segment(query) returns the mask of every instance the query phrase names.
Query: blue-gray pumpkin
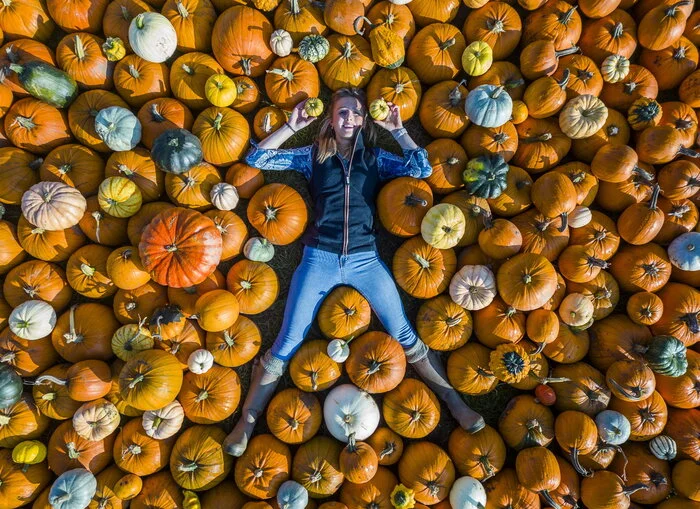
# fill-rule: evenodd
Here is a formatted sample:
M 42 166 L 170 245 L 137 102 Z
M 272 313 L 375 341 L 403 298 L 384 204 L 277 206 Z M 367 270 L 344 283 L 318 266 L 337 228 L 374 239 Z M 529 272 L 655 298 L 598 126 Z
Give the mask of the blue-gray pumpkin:
M 503 86 L 487 85 L 480 85 L 469 92 L 465 101 L 465 111 L 471 122 L 479 126 L 490 128 L 500 127 L 510 120 L 512 115 L 513 105 L 512 99 Z
M 596 415 L 595 420 L 599 436 L 604 443 L 612 445 L 621 445 L 628 440 L 631 432 L 631 422 L 622 414 L 612 410 L 605 410 Z
M 498 198 L 507 187 L 507 175 L 509 170 L 509 166 L 501 155 L 497 154 L 489 154 L 476 157 L 468 162 L 467 167 L 462 174 L 462 178 L 468 192 L 473 195 L 485 199 Z
M 141 139 L 142 130 L 140 121 L 129 109 L 117 106 L 112 106 L 100 110 L 95 118 L 95 131 L 102 141 L 113 151 L 127 151 L 131 150 L 137 146 Z
M 671 377 L 677 377 L 682 376 L 686 372 L 688 365 L 686 354 L 686 347 L 680 340 L 672 336 L 664 335 L 654 337 L 652 341 L 644 355 L 649 367 L 656 373 Z
M 198 137 L 184 129 L 178 128 L 165 131 L 156 138 L 151 149 L 151 158 L 159 169 L 168 173 L 176 174 L 181 174 L 188 171 L 193 167 L 201 163 L 203 156 L 201 143 Z
M 18 402 L 22 395 L 23 389 L 22 379 L 11 366 L 5 363 L 0 363 L 0 409 L 6 409 Z
M 96 492 L 97 486 L 97 482 L 95 476 L 90 472 L 83 468 L 77 468 L 65 472 L 56 479 L 50 489 L 48 499 L 50 504 L 53 509 L 85 509 L 90 503 Z

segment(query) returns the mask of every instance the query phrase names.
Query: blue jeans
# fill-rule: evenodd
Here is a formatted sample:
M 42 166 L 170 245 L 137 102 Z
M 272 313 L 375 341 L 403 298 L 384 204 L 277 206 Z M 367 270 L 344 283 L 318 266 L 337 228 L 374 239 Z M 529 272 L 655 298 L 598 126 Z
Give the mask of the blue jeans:
M 395 338 L 406 349 L 415 347 L 419 339 L 406 315 L 395 283 L 390 271 L 375 251 L 369 251 L 354 253 L 344 256 L 305 245 L 301 262 L 292 278 L 285 309 L 282 327 L 270 351 L 273 357 L 287 363 L 301 345 L 325 297 L 338 285 L 345 285 L 353 287 L 365 297 L 383 325 L 388 334 Z

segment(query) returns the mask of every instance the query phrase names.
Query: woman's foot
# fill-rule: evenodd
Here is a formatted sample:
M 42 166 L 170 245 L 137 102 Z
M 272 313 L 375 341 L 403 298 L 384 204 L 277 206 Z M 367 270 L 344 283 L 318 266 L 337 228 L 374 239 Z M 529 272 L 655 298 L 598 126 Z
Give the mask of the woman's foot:
M 485 426 L 485 422 L 482 416 L 470 408 L 464 401 L 461 396 L 451 385 L 448 380 L 442 363 L 437 353 L 433 350 L 429 350 L 427 355 L 421 359 L 411 364 L 416 370 L 422 379 L 428 386 L 439 398 L 445 402 L 451 414 L 459 423 L 461 427 L 470 433 L 474 433 L 480 430 Z
M 466 404 L 459 393 L 453 389 L 451 394 L 446 397 L 445 401 L 451 414 L 458 422 L 463 429 L 469 433 L 475 433 L 484 428 L 486 424 L 484 418 Z
M 263 413 L 276 388 L 279 378 L 265 370 L 259 360 L 255 360 L 253 367 L 250 386 L 242 409 L 241 416 L 231 432 L 224 441 L 223 446 L 226 453 L 239 458 L 245 451 L 249 441 L 252 436 L 257 420 Z

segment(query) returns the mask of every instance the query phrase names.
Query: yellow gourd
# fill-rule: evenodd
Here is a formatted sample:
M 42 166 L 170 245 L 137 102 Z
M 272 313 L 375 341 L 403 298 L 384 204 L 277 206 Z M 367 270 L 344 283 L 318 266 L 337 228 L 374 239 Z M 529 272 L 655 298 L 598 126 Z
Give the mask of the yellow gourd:
M 47 453 L 47 448 L 42 442 L 35 440 L 27 440 L 16 445 L 12 451 L 12 458 L 13 462 L 18 464 L 23 465 L 22 469 L 25 473 L 29 466 L 40 463 L 46 459 Z
M 206 80 L 204 90 L 206 99 L 213 105 L 219 107 L 229 107 L 236 99 L 238 94 L 236 84 L 231 78 L 224 74 L 213 74 Z
M 403 38 L 391 30 L 390 26 L 386 23 L 375 25 L 371 23 L 369 19 L 361 15 L 355 19 L 353 26 L 357 34 L 363 35 L 365 30 L 358 27 L 363 20 L 372 29 L 369 35 L 373 59 L 377 65 L 390 69 L 394 69 L 398 67 L 403 63 L 405 56 L 405 50 Z
M 462 55 L 462 66 L 466 73 L 472 76 L 480 76 L 486 73 L 490 68 L 493 62 L 493 52 L 490 46 L 485 41 L 474 41 L 465 49 Z

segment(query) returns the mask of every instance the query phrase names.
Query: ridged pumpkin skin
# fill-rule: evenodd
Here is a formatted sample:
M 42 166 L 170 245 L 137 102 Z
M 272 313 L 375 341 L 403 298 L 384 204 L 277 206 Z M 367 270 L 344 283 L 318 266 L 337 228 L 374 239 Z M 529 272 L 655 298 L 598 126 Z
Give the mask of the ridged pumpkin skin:
M 181 388 L 183 376 L 181 367 L 176 357 L 169 353 L 159 350 L 149 350 L 143 352 L 137 357 L 131 360 L 123 367 L 119 376 L 119 388 L 128 404 L 142 410 L 158 410 L 174 400 Z
M 225 453 L 222 444 L 227 434 L 218 426 L 207 426 L 197 425 L 189 428 L 180 434 L 174 445 L 170 460 L 170 470 L 176 483 L 185 490 L 200 491 L 208 489 L 222 482 L 233 468 L 233 457 Z

